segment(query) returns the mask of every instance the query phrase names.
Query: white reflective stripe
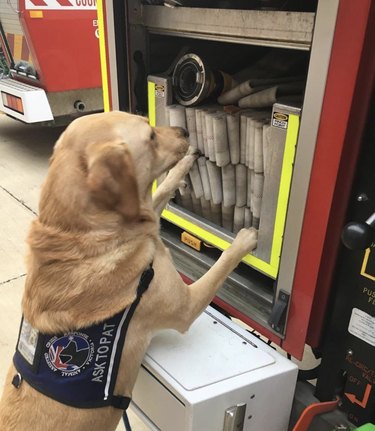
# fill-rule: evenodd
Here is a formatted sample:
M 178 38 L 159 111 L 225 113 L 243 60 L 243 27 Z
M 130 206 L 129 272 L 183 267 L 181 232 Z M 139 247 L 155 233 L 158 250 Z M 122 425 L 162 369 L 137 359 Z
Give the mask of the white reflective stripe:
M 114 363 L 116 353 L 119 339 L 120 337 L 122 328 L 127 316 L 130 309 L 130 307 L 128 307 L 124 312 L 124 313 L 117 329 L 110 360 L 109 368 L 107 378 L 106 385 L 104 391 L 104 400 L 108 400 L 109 391 L 109 387 L 111 382 L 112 374 Z
M 96 4 L 96 0 L 25 0 L 25 9 L 28 10 L 90 10 L 96 10 L 97 6 Z

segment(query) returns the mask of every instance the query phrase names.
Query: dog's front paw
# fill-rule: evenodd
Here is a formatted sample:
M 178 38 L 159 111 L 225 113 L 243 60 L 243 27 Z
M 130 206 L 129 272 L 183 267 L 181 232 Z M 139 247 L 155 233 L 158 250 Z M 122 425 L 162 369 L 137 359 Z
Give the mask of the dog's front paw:
M 246 229 L 248 228 L 242 228 L 237 234 L 231 246 L 237 247 L 242 256 L 250 252 L 256 248 L 257 244 L 258 233 L 256 229 L 252 228 Z
M 203 155 L 200 150 L 196 147 L 194 147 L 190 146 L 186 155 L 195 157 L 195 161 L 196 160 Z
M 196 152 L 192 153 L 188 152 L 169 172 L 168 177 L 175 182 L 176 189 L 179 185 L 180 181 L 182 181 L 188 173 L 196 160 L 198 157 Z

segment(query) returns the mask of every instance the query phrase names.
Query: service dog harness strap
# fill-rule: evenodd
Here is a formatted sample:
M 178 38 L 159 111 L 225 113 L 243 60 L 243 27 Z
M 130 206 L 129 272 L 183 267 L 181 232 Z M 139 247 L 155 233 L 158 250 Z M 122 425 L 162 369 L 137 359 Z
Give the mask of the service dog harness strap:
M 143 272 L 137 292 L 137 296 L 132 305 L 116 315 L 97 325 L 72 332 L 53 336 L 40 333 L 23 318 L 15 355 L 13 360 L 18 373 L 13 379 L 12 384 L 18 388 L 24 378 L 33 388 L 49 397 L 67 405 L 80 408 L 92 408 L 110 406 L 120 409 L 126 410 L 130 402 L 130 398 L 113 394 L 117 376 L 122 352 L 128 327 L 135 310 L 143 294 L 148 288 L 154 274 L 151 264 L 148 269 Z

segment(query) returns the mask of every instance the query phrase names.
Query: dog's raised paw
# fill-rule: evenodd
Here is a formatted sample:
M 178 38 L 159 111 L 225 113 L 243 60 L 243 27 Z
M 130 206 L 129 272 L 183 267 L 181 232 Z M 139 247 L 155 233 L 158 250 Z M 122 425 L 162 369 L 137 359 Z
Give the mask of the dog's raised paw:
M 201 151 L 198 148 L 190 146 L 187 153 L 188 156 L 194 156 L 196 160 L 197 159 L 203 155 Z
M 239 247 L 242 251 L 244 254 L 250 252 L 256 248 L 257 244 L 258 233 L 256 229 L 252 228 L 242 228 L 237 234 L 233 242 L 233 245 Z

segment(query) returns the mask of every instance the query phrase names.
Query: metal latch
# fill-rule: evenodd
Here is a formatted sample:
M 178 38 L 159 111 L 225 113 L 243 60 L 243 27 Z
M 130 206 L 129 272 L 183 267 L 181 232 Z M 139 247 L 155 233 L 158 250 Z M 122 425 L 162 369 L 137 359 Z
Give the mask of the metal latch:
M 268 321 L 270 325 L 276 332 L 283 333 L 285 325 L 286 315 L 286 311 L 288 307 L 290 296 L 289 294 L 280 289 L 278 297 L 273 307 L 271 315 Z
M 244 426 L 244 422 L 246 409 L 246 403 L 240 403 L 235 406 L 228 408 L 225 412 L 223 431 L 242 431 Z

